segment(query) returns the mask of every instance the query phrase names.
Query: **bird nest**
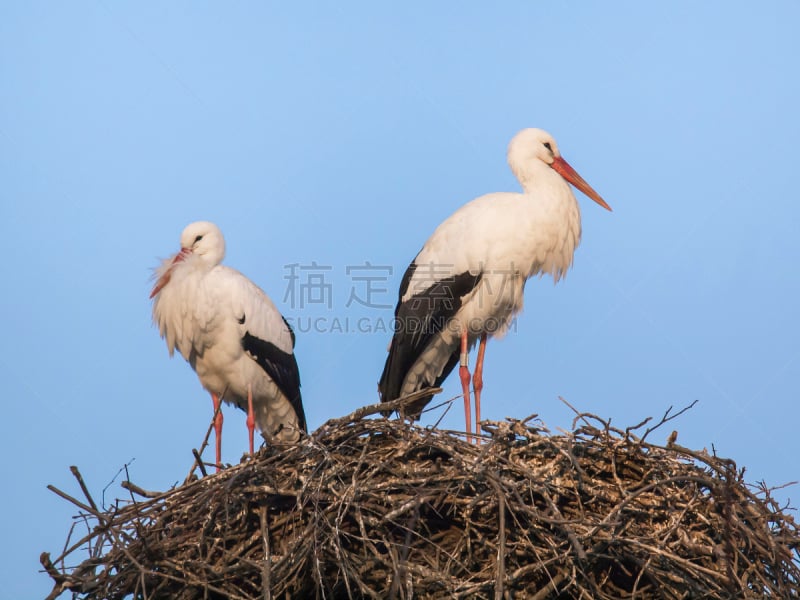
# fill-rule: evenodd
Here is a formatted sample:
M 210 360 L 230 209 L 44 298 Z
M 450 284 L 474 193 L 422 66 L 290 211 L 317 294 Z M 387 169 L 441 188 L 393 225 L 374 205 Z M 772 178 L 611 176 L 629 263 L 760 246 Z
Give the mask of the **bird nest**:
M 483 422 L 483 444 L 471 444 L 454 432 L 422 428 L 400 420 L 363 418 L 383 407 L 369 407 L 346 417 L 330 421 L 295 445 L 266 448 L 239 464 L 156 495 L 125 481 L 130 496 L 106 510 L 98 509 L 75 468 L 86 502 L 52 489 L 82 509 L 63 553 L 54 560 L 44 552 L 40 561 L 55 583 L 49 599 L 68 591 L 75 597 L 112 599 L 291 598 L 614 598 L 800 598 L 800 535 L 790 509 L 778 506 L 766 487 L 748 485 L 733 461 L 675 445 L 673 434 L 665 446 L 646 441 L 656 426 L 619 429 L 592 414 L 578 414 L 571 433 L 553 435 L 534 419 Z M 658 426 L 676 416 L 667 414 Z

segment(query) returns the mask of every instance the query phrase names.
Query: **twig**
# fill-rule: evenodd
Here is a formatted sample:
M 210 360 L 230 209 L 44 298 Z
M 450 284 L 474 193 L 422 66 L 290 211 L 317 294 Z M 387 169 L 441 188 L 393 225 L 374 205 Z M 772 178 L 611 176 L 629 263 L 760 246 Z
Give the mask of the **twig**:
M 496 480 L 492 479 L 491 481 L 497 495 L 498 509 L 499 514 L 498 518 L 499 524 L 497 550 L 497 572 L 495 584 L 495 600 L 502 600 L 504 593 L 505 575 L 506 525 L 506 503 L 504 495 L 499 485 Z
M 111 480 L 106 485 L 103 489 L 101 497 L 102 505 L 104 511 L 106 507 L 105 498 L 105 493 L 111 485 L 115 482 L 117 478 L 123 471 L 127 471 L 127 467 L 134 462 L 135 458 L 133 458 L 123 465 L 117 472 Z
M 271 555 L 269 537 L 268 514 L 268 509 L 267 505 L 262 505 L 260 511 L 260 520 L 261 534 L 264 551 L 264 556 L 262 570 L 262 587 L 264 596 L 264 600 L 271 600 L 272 596 L 271 589 L 272 589 L 271 576 Z
M 101 522 L 105 522 L 107 517 L 91 506 L 87 505 L 52 485 L 48 484 L 46 488 L 64 499 L 79 507 L 81 509 L 95 517 Z
M 193 448 L 192 452 L 194 460 L 189 472 L 184 480 L 184 484 L 190 482 L 195 469 L 199 467 L 204 478 L 207 474 L 201 456 L 208 444 L 211 432 L 218 414 L 221 410 L 223 402 L 220 398 L 219 406 L 215 409 L 199 450 Z
M 344 424 L 361 420 L 368 416 L 384 412 L 390 413 L 406 406 L 424 397 L 437 394 L 441 392 L 443 388 L 427 388 L 391 401 L 364 406 L 343 417 L 330 419 L 321 426 L 314 435 L 318 438 L 321 433 L 333 428 Z
M 459 398 L 458 396 L 445 400 L 435 405 L 426 407 L 426 409 L 422 412 L 427 412 L 436 410 L 442 407 L 445 407 L 444 411 L 440 414 L 435 422 L 432 427 L 434 429 L 438 429 L 442 421 L 446 416 L 449 412 L 452 407 L 455 400 Z
M 40 562 L 44 568 L 47 573 L 58 583 L 64 580 L 65 578 L 55 567 L 52 562 L 50 558 L 50 554 L 47 552 L 42 552 L 40 555 Z
M 531 597 L 531 600 L 544 600 L 550 596 L 551 592 L 557 591 L 560 584 L 566 578 L 567 574 L 565 569 L 562 569 L 556 576 L 550 579 L 544 587 Z
M 673 415 L 668 414 L 672 411 L 672 406 L 668 407 L 661 419 L 658 423 L 646 430 L 640 441 L 644 442 L 649 434 L 664 424 L 680 416 L 695 406 L 700 401 L 696 399 Z
M 70 466 L 70 470 L 78 482 L 80 487 L 84 494 L 87 500 L 96 513 L 98 511 L 98 507 L 92 498 L 77 466 Z
M 157 498 L 163 495 L 163 492 L 158 492 L 145 490 L 132 482 L 128 480 L 120 482 L 120 486 L 125 489 L 140 496 L 151 499 Z
M 201 455 L 197 449 L 193 448 L 192 451 L 193 456 L 196 462 L 195 463 L 196 467 L 200 470 L 202 476 L 205 477 L 207 476 L 207 473 L 204 461 L 202 459 Z
M 558 396 L 558 399 L 574 412 L 576 416 L 576 419 L 581 418 L 587 426 L 591 424 L 585 419 L 585 413 L 581 412 L 571 404 L 562 396 Z

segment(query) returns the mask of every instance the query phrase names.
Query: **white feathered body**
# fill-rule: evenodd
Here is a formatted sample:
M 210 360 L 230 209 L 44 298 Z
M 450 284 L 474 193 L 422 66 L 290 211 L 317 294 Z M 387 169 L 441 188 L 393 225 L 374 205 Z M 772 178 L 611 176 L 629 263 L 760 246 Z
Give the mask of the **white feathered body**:
M 172 355 L 176 348 L 196 372 L 203 388 L 247 411 L 247 385 L 252 386 L 256 423 L 266 440 L 295 441 L 305 426 L 304 416 L 297 414 L 291 403 L 275 382 L 244 348 L 242 341 L 246 333 L 271 343 L 280 351 L 289 355 L 293 355 L 293 337 L 290 329 L 269 297 L 255 284 L 236 270 L 219 264 L 210 267 L 200 256 L 189 255 L 184 261 L 173 265 L 173 258 L 165 260 L 156 273 L 159 278 L 170 270 L 169 281 L 156 295 L 153 307 L 153 318 Z
M 539 130 L 525 130 L 511 142 L 508 161 L 524 189 L 522 193 L 492 193 L 479 197 L 464 205 L 438 226 L 410 265 L 403 279 L 395 315 L 399 328 L 394 335 L 379 386 L 380 397 L 385 401 L 404 396 L 427 387 L 440 385 L 459 361 L 462 332 L 467 331 L 468 349 L 473 347 L 483 334 L 492 337 L 503 336 L 514 316 L 522 310 L 526 280 L 537 275 L 551 275 L 557 283 L 571 266 L 581 235 L 580 208 L 568 182 L 551 164 L 560 160 L 555 143 L 549 135 Z M 414 417 L 428 400 L 427 396 L 408 409 L 407 414 Z M 452 303 L 442 300 L 445 294 L 452 294 Z
M 512 317 L 522 309 L 525 282 L 532 276 L 550 274 L 556 282 L 561 279 L 572 264 L 574 252 L 580 240 L 580 216 L 578 203 L 565 183 L 562 198 L 546 195 L 536 198 L 521 193 L 495 193 L 482 196 L 463 206 L 437 228 L 414 260 L 417 267 L 401 303 L 430 286 L 434 274 L 439 280 L 466 272 L 482 275 L 479 284 L 462 301 L 462 307 L 454 318 L 460 328 L 467 327 L 474 336 L 483 333 L 485 321 L 495 322 L 500 326 L 491 334 L 503 335 Z

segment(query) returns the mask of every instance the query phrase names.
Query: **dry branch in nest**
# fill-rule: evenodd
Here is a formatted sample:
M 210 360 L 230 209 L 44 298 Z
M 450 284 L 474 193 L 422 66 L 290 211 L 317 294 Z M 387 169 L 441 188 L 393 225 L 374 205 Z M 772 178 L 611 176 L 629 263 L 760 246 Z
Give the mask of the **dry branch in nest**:
M 62 494 L 78 505 L 89 531 L 54 560 L 45 552 L 41 561 L 55 583 L 50 599 L 70 590 L 75 597 L 119 599 L 284 598 L 614 598 L 800 598 L 800 537 L 794 518 L 773 500 L 768 489 L 748 486 L 732 461 L 674 445 L 660 446 L 646 441 L 645 423 L 622 431 L 593 415 L 580 414 L 572 433 L 552 435 L 531 419 L 483 423 L 484 444 L 471 445 L 454 433 L 418 427 L 399 420 L 364 419 L 371 409 L 329 422 L 294 446 L 267 448 L 241 464 L 149 498 L 118 501 L 112 509 L 100 512 L 81 483 L 88 504 Z

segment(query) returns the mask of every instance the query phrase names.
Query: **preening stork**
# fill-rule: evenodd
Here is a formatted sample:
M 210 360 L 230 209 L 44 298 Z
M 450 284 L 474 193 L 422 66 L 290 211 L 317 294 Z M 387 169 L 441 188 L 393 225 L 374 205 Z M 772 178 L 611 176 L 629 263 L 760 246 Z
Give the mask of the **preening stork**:
M 515 314 L 522 309 L 525 282 L 532 276 L 550 274 L 557 283 L 571 266 L 581 235 L 580 210 L 569 183 L 606 209 L 612 209 L 562 157 L 553 136 L 539 129 L 523 129 L 510 141 L 507 157 L 510 167 L 522 186 L 523 193 L 491 193 L 472 200 L 439 225 L 409 266 L 402 279 L 395 315 L 397 325 L 379 384 L 381 401 L 390 401 L 431 386 L 439 386 L 458 363 L 464 401 L 467 435 L 471 440 L 470 379 L 467 353 L 480 340 L 473 380 L 477 431 L 480 427 L 480 398 L 483 385 L 482 372 L 487 336 L 503 336 Z M 416 419 L 430 399 L 429 395 L 412 404 L 404 413 Z
M 196 372 L 202 385 L 211 395 L 215 413 L 216 465 L 221 466 L 221 444 L 223 417 L 220 408 L 221 399 L 247 411 L 250 453 L 254 451 L 254 429 L 256 424 L 267 442 L 295 442 L 307 428 L 301 399 L 299 371 L 293 351 L 295 342 L 293 331 L 268 296 L 253 282 L 236 270 L 220 264 L 225 254 L 225 241 L 219 228 L 211 222 L 196 222 L 187 226 L 181 234 L 179 252 L 163 262 L 156 271 L 157 281 L 150 296 L 153 301 L 153 318 L 172 355 L 176 348 Z

